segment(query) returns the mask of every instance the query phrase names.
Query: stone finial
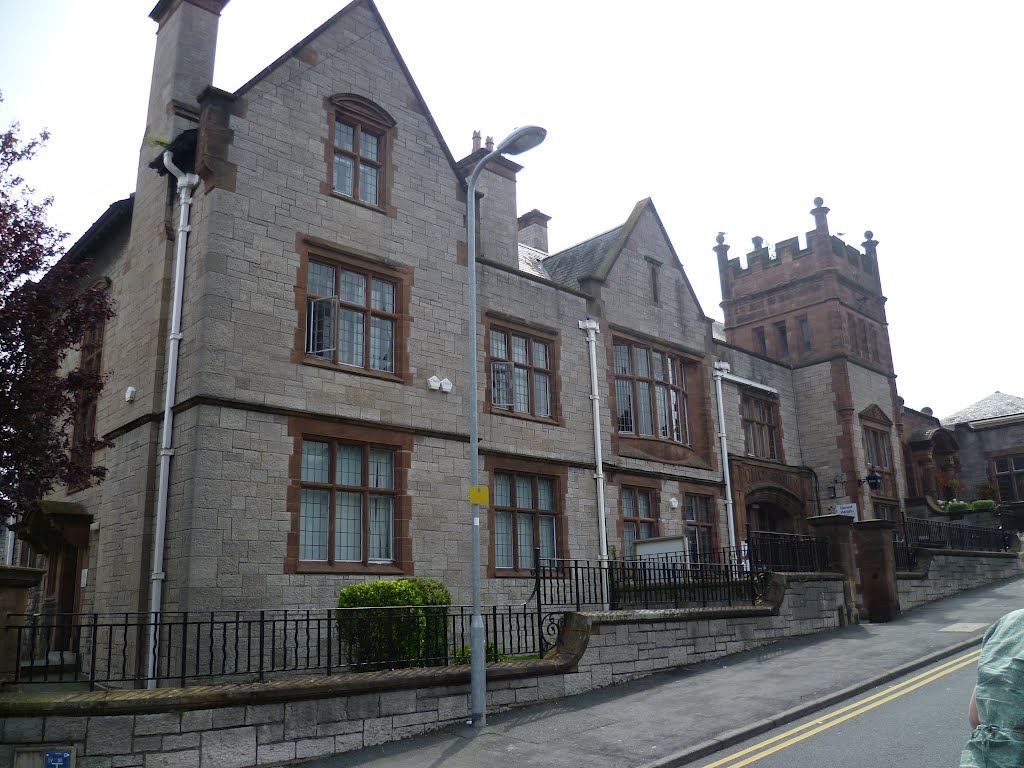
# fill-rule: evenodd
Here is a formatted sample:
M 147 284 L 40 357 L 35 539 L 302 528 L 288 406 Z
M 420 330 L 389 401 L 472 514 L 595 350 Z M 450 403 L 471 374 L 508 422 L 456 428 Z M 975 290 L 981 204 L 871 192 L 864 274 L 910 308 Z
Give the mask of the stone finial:
M 815 220 L 815 228 L 816 232 L 828 235 L 827 215 L 831 209 L 823 206 L 823 199 L 817 196 L 814 200 L 815 208 L 810 212 Z
M 723 245 L 725 241 L 725 232 L 719 232 L 716 237 L 716 243 L 719 245 Z
M 878 244 L 878 240 L 874 240 L 874 236 L 872 231 L 869 230 L 864 232 L 865 240 L 862 244 L 865 253 L 873 257 L 877 257 L 876 249 Z
M 493 151 L 494 147 L 494 141 L 492 136 L 486 136 L 485 148 L 489 152 Z
M 481 147 L 481 132 L 478 130 L 474 130 L 472 137 L 472 151 L 474 152 L 478 151 Z
M 764 240 L 761 236 L 757 236 L 752 237 L 752 242 L 754 250 L 758 250 L 762 248 Z

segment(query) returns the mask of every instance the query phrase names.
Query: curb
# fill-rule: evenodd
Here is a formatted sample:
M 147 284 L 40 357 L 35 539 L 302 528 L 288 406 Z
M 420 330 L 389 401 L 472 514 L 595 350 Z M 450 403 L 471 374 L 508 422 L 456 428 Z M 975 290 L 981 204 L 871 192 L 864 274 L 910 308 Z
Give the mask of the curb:
M 983 638 L 983 633 L 969 639 L 906 663 L 861 682 L 791 708 L 776 715 L 727 732 L 716 738 L 705 741 L 643 765 L 637 768 L 678 768 L 766 732 L 795 721 L 860 694 L 891 680 L 898 678 L 979 644 Z

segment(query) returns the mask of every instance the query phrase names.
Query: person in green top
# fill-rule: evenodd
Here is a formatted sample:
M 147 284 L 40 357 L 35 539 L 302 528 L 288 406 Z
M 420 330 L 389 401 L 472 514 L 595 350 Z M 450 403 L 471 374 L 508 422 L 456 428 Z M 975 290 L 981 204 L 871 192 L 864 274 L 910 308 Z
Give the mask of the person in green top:
M 968 720 L 973 730 L 969 740 L 961 755 L 960 768 L 1018 768 L 1024 765 L 1024 610 L 1016 610 L 997 620 L 985 634 L 978 664 L 977 682 L 969 704 Z

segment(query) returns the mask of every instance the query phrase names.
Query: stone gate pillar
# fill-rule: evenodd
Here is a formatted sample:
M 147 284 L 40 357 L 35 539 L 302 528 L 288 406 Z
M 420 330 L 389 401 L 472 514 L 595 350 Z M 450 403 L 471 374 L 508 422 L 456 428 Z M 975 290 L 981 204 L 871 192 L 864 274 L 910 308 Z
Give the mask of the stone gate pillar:
M 45 571 L 40 569 L 8 566 L 0 566 L 0 684 L 13 679 L 16 668 L 17 650 L 17 632 L 4 629 L 11 622 L 8 617 L 13 614 L 22 614 L 26 610 L 28 594 L 31 589 L 38 586 Z
M 832 514 L 811 517 L 807 519 L 813 535 L 828 538 L 828 548 L 829 560 L 833 568 L 841 572 L 844 578 L 844 603 L 845 615 L 840 617 L 841 625 L 856 623 L 860 620 L 857 608 L 857 571 L 851 525 L 854 519 L 845 515 Z
M 890 622 L 900 614 L 897 587 L 894 550 L 892 542 L 894 523 L 887 520 L 873 519 L 853 522 L 854 539 L 859 577 L 859 590 L 868 620 L 875 622 Z

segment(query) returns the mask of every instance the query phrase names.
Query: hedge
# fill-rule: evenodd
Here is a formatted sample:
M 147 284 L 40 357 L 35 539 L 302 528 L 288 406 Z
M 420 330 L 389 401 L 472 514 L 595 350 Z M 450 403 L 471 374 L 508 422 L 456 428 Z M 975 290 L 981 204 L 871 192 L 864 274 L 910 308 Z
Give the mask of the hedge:
M 370 671 L 422 666 L 442 666 L 447 664 L 447 606 L 451 604 L 451 595 L 443 583 L 435 579 L 401 578 L 396 580 L 382 580 L 351 585 L 339 593 L 337 615 L 339 630 L 349 667 L 354 671 Z

